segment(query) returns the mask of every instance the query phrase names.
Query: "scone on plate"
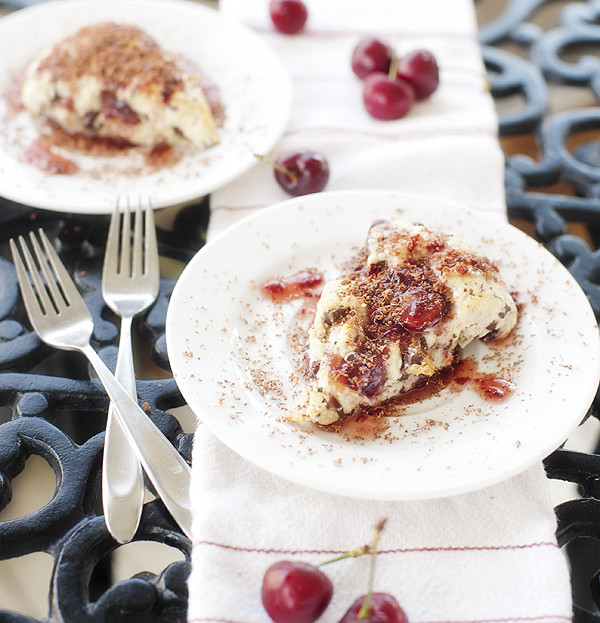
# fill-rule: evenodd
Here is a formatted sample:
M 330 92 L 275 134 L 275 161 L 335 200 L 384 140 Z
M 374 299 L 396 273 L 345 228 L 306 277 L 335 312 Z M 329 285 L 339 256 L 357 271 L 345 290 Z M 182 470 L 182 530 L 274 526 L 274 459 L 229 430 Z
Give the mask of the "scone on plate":
M 119 143 L 152 147 L 160 144 L 193 146 L 203 149 L 219 142 L 214 116 L 204 89 L 202 76 L 189 64 L 162 49 L 155 40 L 142 30 L 134 26 L 106 22 L 88 26 L 37 55 L 28 65 L 22 88 L 22 101 L 25 108 L 35 116 L 51 121 L 69 134 L 95 139 L 106 139 Z
M 377 406 L 425 384 L 440 371 L 454 363 L 461 349 L 477 338 L 506 337 L 517 323 L 517 308 L 496 267 L 487 259 L 451 235 L 433 232 L 420 224 L 380 221 L 371 226 L 366 243 L 340 277 L 326 283 L 318 304 L 314 321 L 309 332 L 308 363 L 309 383 L 286 416 L 293 421 L 312 421 L 321 425 L 329 425 L 370 407 Z

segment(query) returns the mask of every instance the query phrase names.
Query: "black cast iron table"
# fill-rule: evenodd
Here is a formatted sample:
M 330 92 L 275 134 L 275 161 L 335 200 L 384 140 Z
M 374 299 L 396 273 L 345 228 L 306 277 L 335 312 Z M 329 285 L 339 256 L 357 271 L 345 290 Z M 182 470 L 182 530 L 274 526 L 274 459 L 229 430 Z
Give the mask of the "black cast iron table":
M 183 559 L 170 564 L 160 573 L 143 572 L 113 585 L 110 559 L 117 546 L 106 530 L 101 510 L 100 477 L 102 450 L 108 400 L 98 381 L 77 355 L 48 349 L 31 330 L 22 307 L 7 240 L 41 225 L 52 238 L 76 280 L 95 319 L 93 345 L 110 365 L 114 365 L 118 335 L 116 318 L 104 306 L 99 284 L 108 222 L 107 216 L 64 215 L 16 204 L 0 197 L 0 561 L 43 551 L 53 556 L 54 566 L 50 585 L 48 614 L 42 620 L 72 623 L 119 621 L 128 623 L 186 621 L 190 544 L 158 500 L 146 504 L 136 540 L 161 542 L 182 551 Z M 537 0 L 515 0 L 503 4 L 500 16 L 481 27 L 480 36 L 492 92 L 500 112 L 500 135 L 506 155 L 506 190 L 509 218 L 541 241 L 567 266 L 587 295 L 596 315 L 600 316 L 600 113 L 600 61 L 583 55 L 582 50 L 600 51 L 600 3 L 562 3 L 552 28 L 543 29 L 533 23 L 537 14 L 556 2 Z M 560 449 L 544 460 L 549 476 L 577 484 L 582 496 L 557 505 L 558 541 L 571 559 L 575 622 L 600 621 L 600 552 L 600 458 L 597 447 L 593 454 Z M 149 415 L 189 462 L 193 438 L 168 411 L 185 403 L 169 373 L 164 331 L 165 317 L 174 279 L 161 279 L 159 300 L 136 325 L 138 336 L 147 345 L 152 362 L 164 372 L 163 378 L 138 381 L 138 393 L 149 406 Z M 23 517 L 3 521 L 2 511 L 12 499 L 12 483 L 32 454 L 46 460 L 56 476 L 56 493 L 44 507 Z M 160 255 L 185 264 L 204 243 L 209 214 L 207 199 L 179 210 L 171 227 L 158 230 Z M 559 83 L 589 90 L 594 101 L 591 107 L 555 112 L 549 109 L 551 87 Z M 0 622 L 31 623 L 36 619 L 0 608 Z M 501 113 L 503 100 L 519 97 L 518 110 Z M 586 417 L 600 418 L 600 399 L 598 395 Z

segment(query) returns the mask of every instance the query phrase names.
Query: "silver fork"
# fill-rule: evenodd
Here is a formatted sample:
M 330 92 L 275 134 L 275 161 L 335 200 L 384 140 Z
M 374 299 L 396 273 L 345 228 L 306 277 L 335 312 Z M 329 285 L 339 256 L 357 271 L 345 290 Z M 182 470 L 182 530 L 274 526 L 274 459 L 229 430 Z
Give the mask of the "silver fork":
M 105 302 L 121 319 L 120 340 L 115 375 L 133 398 L 137 398 L 131 335 L 133 318 L 148 308 L 156 299 L 159 287 L 159 267 L 156 234 L 152 207 L 149 201 L 145 202 L 144 211 L 140 197 L 134 212 L 133 245 L 131 241 L 132 222 L 132 211 L 129 198 L 122 210 L 119 200 L 113 213 L 107 239 L 102 279 L 102 291 Z M 141 466 L 132 450 L 111 404 L 108 411 L 103 460 L 102 495 L 105 520 L 109 531 L 117 542 L 124 543 L 131 541 L 138 527 L 142 510 L 145 490 Z
M 115 412 L 137 456 L 160 498 L 186 535 L 191 536 L 191 511 L 189 499 L 191 470 L 186 462 L 167 439 L 151 421 L 110 371 L 89 343 L 93 327 L 93 320 L 75 285 L 41 228 L 38 233 L 41 244 L 31 231 L 30 239 L 37 265 L 23 236 L 19 236 L 19 245 L 11 238 L 10 246 L 22 296 L 31 324 L 43 341 L 56 348 L 81 352 L 88 358 L 116 408 Z

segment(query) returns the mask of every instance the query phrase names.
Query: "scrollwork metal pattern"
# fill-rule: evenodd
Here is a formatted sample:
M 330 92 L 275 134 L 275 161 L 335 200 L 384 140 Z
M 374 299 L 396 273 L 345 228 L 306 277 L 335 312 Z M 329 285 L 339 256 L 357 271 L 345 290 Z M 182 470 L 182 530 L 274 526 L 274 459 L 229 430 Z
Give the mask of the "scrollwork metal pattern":
M 544 0 L 511 0 L 500 17 L 479 29 L 490 77 L 492 93 L 496 101 L 518 92 L 526 99 L 522 114 L 500 119 L 500 135 L 504 137 L 533 133 L 539 145 L 539 155 L 519 154 L 508 157 L 506 163 L 506 192 L 509 217 L 530 222 L 536 238 L 546 245 L 571 272 L 587 295 L 596 315 L 600 317 L 600 152 L 600 108 L 596 106 L 600 91 L 600 62 L 597 56 L 600 45 L 600 2 L 562 3 L 558 22 L 546 30 L 534 24 L 537 13 L 552 3 Z M 558 523 L 557 539 L 570 556 L 574 599 L 574 621 L 578 623 L 600 621 L 600 586 L 596 550 L 589 541 L 600 541 L 600 457 L 596 451 L 590 454 L 559 449 L 544 461 L 549 477 L 577 484 L 582 496 L 558 505 L 556 511 Z M 549 88 L 556 84 L 568 85 L 589 90 L 591 106 L 549 114 Z M 600 398 L 598 393 L 587 417 L 600 418 Z M 522 56 L 506 51 L 505 44 L 520 46 Z M 585 235 L 574 235 L 575 227 L 585 225 Z M 554 191 L 559 186 L 567 189 L 562 192 Z M 596 57 L 589 54 L 589 50 L 596 52 Z
M 32 454 L 42 457 L 54 472 L 57 484 L 53 497 L 45 506 L 26 516 L 0 522 L 0 560 L 43 551 L 54 556 L 54 568 L 50 590 L 48 620 L 69 623 L 111 621 L 135 622 L 184 621 L 186 615 L 190 544 L 158 499 L 146 504 L 136 540 L 156 541 L 179 549 L 185 559 L 171 564 L 160 574 L 143 573 L 112 586 L 109 578 L 94 577 L 93 569 L 118 547 L 107 532 L 100 509 L 100 475 L 107 396 L 87 365 L 75 355 L 48 349 L 30 329 L 21 303 L 14 269 L 8 258 L 7 239 L 38 226 L 45 227 L 73 275 L 94 318 L 93 344 L 109 366 L 115 366 L 118 330 L 101 297 L 101 268 L 108 223 L 107 217 L 65 217 L 13 205 L 10 219 L 6 213 L 0 240 L 0 342 L 0 406 L 11 412 L 12 418 L 0 425 L 0 511 L 12 501 L 12 482 Z M 166 411 L 185 404 L 174 381 L 167 373 L 163 379 L 137 381 L 144 410 L 190 463 L 192 435 L 183 433 L 177 419 Z M 171 232 L 158 231 L 160 255 L 188 261 L 203 243 L 207 220 L 207 204 L 186 207 L 179 213 Z M 168 300 L 175 282 L 163 278 L 157 302 L 135 327 L 149 343 L 150 357 L 160 367 L 168 371 L 164 326 Z M 0 610 L 0 620 L 17 623 L 34 620 L 18 613 Z M 95 601 L 86 596 L 92 593 L 100 596 Z
M 114 585 L 94 577 L 93 567 L 112 553 L 117 545 L 110 539 L 99 511 L 100 468 L 107 397 L 89 371 L 69 353 L 58 355 L 43 345 L 28 328 L 6 242 L 10 238 L 40 224 L 52 237 L 77 280 L 95 319 L 94 344 L 107 362 L 114 364 L 117 330 L 103 304 L 99 286 L 102 254 L 107 225 L 107 218 L 55 215 L 0 199 L 0 407 L 9 411 L 12 417 L 0 425 L 0 511 L 6 507 L 12 498 L 11 484 L 33 453 L 46 460 L 56 475 L 57 487 L 51 502 L 28 516 L 0 522 L 0 559 L 17 557 L 40 550 L 53 555 L 54 565 L 47 620 L 68 623 L 111 621 L 135 622 L 184 621 L 187 598 L 185 580 L 189 571 L 189 544 L 158 500 L 146 505 L 138 538 L 166 543 L 181 551 L 184 560 L 172 564 L 159 575 L 144 573 Z M 517 94 L 525 101 L 521 111 L 500 116 L 501 137 L 535 134 L 539 141 L 539 158 L 521 154 L 506 159 L 506 191 L 509 217 L 530 222 L 535 236 L 568 267 L 588 296 L 596 314 L 600 318 L 600 144 L 597 139 L 584 140 L 574 149 L 569 147 L 575 136 L 600 130 L 600 112 L 596 106 L 549 115 L 549 84 L 562 83 L 589 90 L 594 99 L 600 95 L 600 60 L 583 53 L 571 63 L 564 56 L 600 46 L 600 2 L 566 3 L 559 23 L 546 31 L 534 23 L 534 16 L 552 0 L 510 0 L 501 16 L 481 28 L 480 36 L 493 96 L 498 101 Z M 578 484 L 582 497 L 557 506 L 559 544 L 568 548 L 583 538 L 600 540 L 600 456 L 559 449 L 544 461 L 550 476 Z M 167 374 L 163 379 L 138 382 L 138 391 L 150 416 L 189 461 L 192 440 L 166 410 L 184 403 L 173 381 Z M 203 244 L 208 216 L 206 203 L 182 209 L 171 231 L 159 231 L 160 254 L 185 261 Z M 173 283 L 163 279 L 159 300 L 137 326 L 142 336 L 149 341 L 152 360 L 165 371 L 169 369 L 164 333 L 166 308 Z M 575 605 L 575 622 L 600 621 L 600 584 L 597 572 L 583 581 L 590 582 L 589 598 Z M 0 620 L 12 623 L 36 623 L 30 617 L 0 609 Z M 573 581 L 580 581 L 581 550 L 572 557 Z M 586 224 L 586 239 L 571 233 L 574 222 Z M 588 417 L 600 418 L 600 399 L 597 395 Z M 558 183 L 569 186 L 570 192 L 555 193 L 547 189 Z M 519 46 L 524 53 L 519 56 L 502 48 L 505 43 Z M 74 428 L 64 431 L 66 421 Z M 92 601 L 90 591 L 99 596 Z

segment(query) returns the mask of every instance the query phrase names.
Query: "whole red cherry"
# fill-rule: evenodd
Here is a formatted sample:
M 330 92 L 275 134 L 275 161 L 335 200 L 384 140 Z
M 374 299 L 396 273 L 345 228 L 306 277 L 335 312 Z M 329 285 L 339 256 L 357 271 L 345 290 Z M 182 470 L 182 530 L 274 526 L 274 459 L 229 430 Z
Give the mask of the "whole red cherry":
M 370 74 L 376 71 L 387 73 L 390 67 L 392 56 L 392 48 L 387 44 L 375 38 L 363 38 L 354 48 L 351 59 L 351 67 L 356 76 L 363 79 Z
M 274 171 L 275 177 L 280 186 L 289 194 L 293 196 L 298 196 L 322 191 L 329 179 L 329 167 L 327 159 L 321 153 L 304 150 L 298 150 L 278 157 L 275 162 Z
M 404 611 L 399 605 L 395 598 L 388 594 L 375 592 L 371 594 L 371 600 L 369 606 L 367 618 L 359 618 L 359 614 L 363 606 L 366 595 L 359 597 L 351 606 L 338 623 L 408 623 L 408 619 Z
M 304 27 L 308 17 L 308 11 L 305 4 L 300 0 L 271 0 L 269 6 L 269 11 L 272 22 L 277 31 L 286 34 L 295 34 L 301 31 Z
M 439 87 L 439 70 L 435 56 L 427 50 L 419 49 L 411 52 L 399 59 L 398 64 L 397 76 L 411 84 L 415 92 L 416 98 L 420 100 L 427 98 Z
M 368 113 L 373 117 L 380 120 L 394 120 L 405 116 L 411 108 L 415 100 L 415 93 L 412 87 L 407 81 L 400 79 L 391 79 L 384 72 L 374 72 L 366 77 L 363 86 L 363 102 Z
M 313 623 L 323 612 L 330 602 L 333 592 L 333 585 L 329 578 L 315 566 L 304 562 L 280 561 L 269 567 L 264 576 L 261 595 L 263 604 L 268 614 L 275 623 Z

